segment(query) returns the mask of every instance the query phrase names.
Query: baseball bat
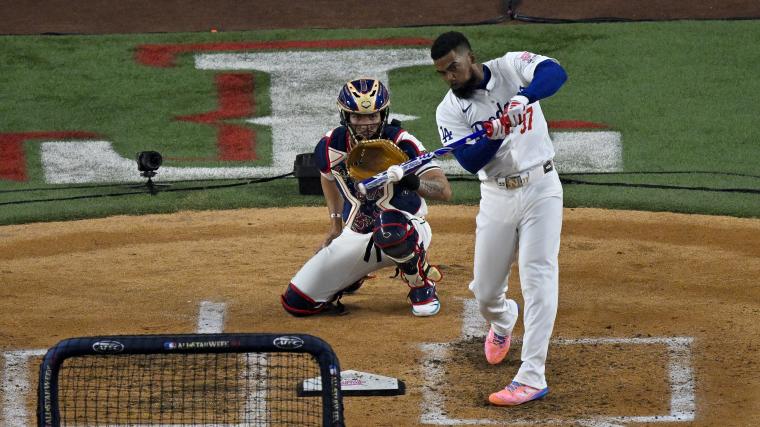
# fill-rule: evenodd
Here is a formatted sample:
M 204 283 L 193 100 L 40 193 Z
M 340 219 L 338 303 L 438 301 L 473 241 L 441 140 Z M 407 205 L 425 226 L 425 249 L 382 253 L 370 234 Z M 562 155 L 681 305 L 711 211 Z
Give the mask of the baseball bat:
M 486 135 L 486 129 L 481 129 L 446 146 L 431 152 L 426 153 L 420 156 L 400 164 L 404 172 L 404 175 L 433 159 L 447 154 L 471 141 L 479 139 Z M 366 179 L 357 184 L 357 188 L 363 195 L 369 190 L 384 184 L 388 179 L 387 172 L 385 171 Z

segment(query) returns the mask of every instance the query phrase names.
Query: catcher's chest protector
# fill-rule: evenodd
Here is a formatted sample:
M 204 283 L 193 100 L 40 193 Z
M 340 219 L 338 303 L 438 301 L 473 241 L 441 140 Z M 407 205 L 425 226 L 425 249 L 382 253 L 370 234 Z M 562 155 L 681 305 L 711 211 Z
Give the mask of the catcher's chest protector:
M 416 215 L 422 205 L 422 200 L 416 192 L 403 190 L 397 186 L 383 186 L 370 190 L 366 194 L 362 194 L 355 186 L 356 181 L 349 176 L 347 157 L 351 151 L 348 147 L 348 133 L 346 128 L 342 126 L 333 130 L 325 148 L 326 159 L 336 179 L 336 184 L 345 200 L 344 210 L 346 222 L 352 230 L 361 233 L 370 233 L 374 225 L 375 219 L 381 210 L 388 209 L 399 209 Z M 382 135 L 384 139 L 395 140 L 401 131 L 399 127 L 386 126 Z

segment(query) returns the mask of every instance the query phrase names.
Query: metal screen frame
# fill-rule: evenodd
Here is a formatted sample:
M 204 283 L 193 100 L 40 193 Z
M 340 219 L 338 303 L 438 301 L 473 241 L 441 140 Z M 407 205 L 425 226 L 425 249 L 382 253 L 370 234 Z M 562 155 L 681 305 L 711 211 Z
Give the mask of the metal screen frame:
M 63 340 L 48 350 L 40 367 L 37 407 L 38 427 L 59 427 L 60 417 L 58 397 L 58 375 L 61 367 L 66 359 L 80 356 L 101 355 L 162 354 L 236 353 L 262 352 L 310 353 L 318 363 L 323 386 L 328 385 L 322 388 L 322 417 L 324 426 L 344 426 L 343 409 L 339 360 L 329 344 L 317 337 L 308 334 L 268 333 L 245 334 L 241 333 L 226 333 L 222 334 L 179 334 L 81 337 Z M 167 347 L 166 342 L 176 343 L 176 346 Z

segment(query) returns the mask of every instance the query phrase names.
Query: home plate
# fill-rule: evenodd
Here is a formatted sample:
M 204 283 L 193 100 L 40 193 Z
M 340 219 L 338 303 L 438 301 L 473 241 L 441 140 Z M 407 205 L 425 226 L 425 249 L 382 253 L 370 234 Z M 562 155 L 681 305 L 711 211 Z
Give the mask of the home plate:
M 405 386 L 404 382 L 395 378 L 352 370 L 341 371 L 341 388 L 343 396 L 392 396 L 405 394 Z M 315 377 L 303 381 L 298 387 L 298 397 L 316 396 L 320 396 L 322 389 L 321 377 Z

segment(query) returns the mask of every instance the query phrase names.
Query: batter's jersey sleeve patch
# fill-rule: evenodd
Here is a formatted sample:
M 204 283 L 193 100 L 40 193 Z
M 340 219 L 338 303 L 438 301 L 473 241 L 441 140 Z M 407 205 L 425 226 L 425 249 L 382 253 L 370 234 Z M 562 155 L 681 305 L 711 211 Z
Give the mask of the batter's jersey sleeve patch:
M 559 63 L 556 59 L 526 51 L 521 52 L 509 52 L 504 56 L 496 61 L 499 67 L 505 68 L 507 72 L 517 74 L 521 80 L 521 84 L 525 86 L 532 82 L 535 70 L 538 64 L 546 60 L 550 60 Z

